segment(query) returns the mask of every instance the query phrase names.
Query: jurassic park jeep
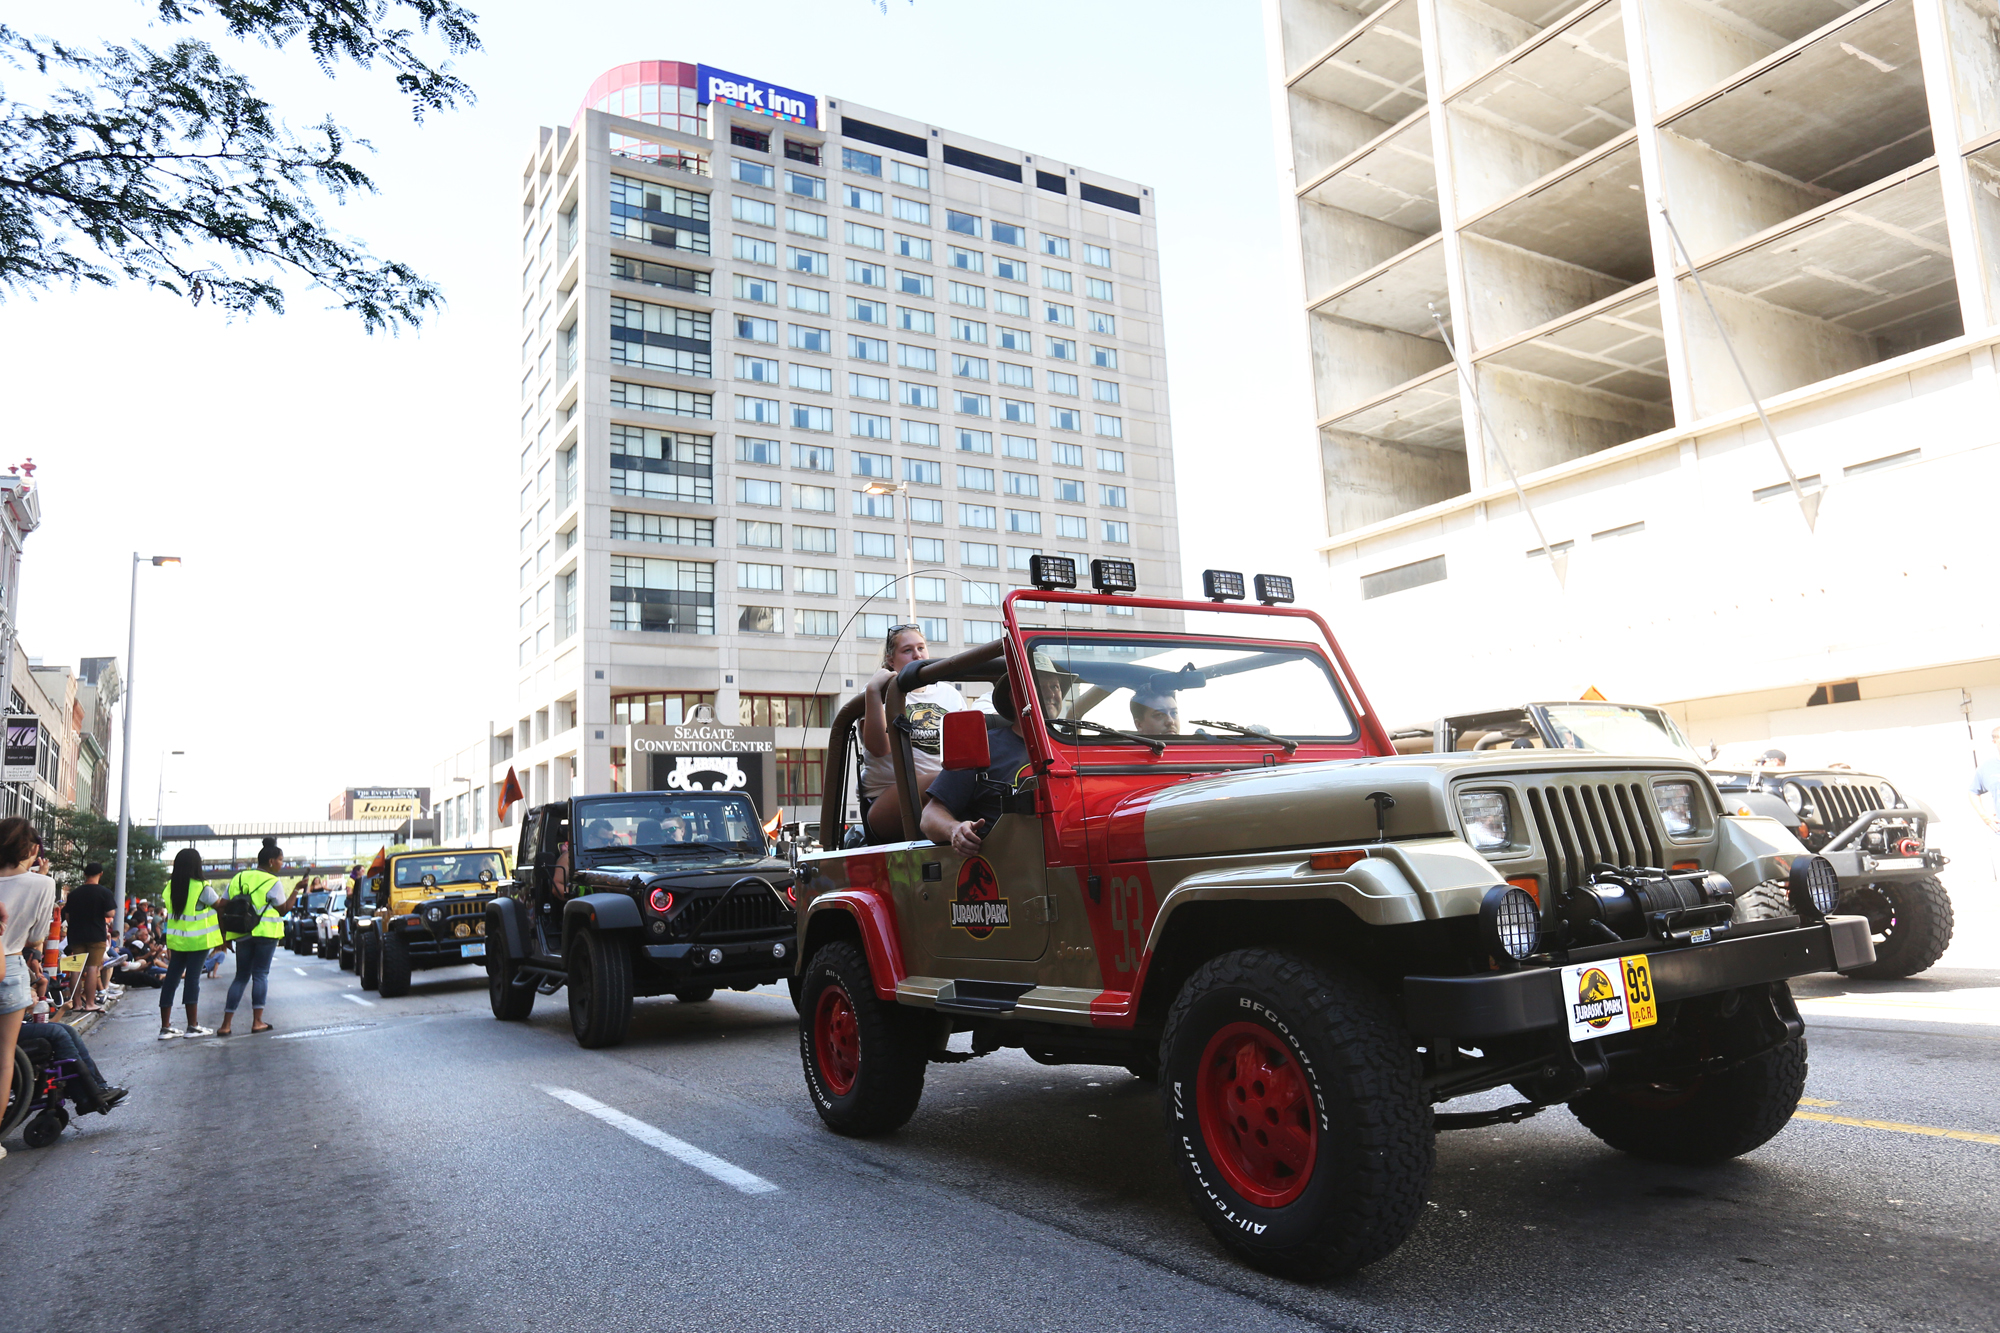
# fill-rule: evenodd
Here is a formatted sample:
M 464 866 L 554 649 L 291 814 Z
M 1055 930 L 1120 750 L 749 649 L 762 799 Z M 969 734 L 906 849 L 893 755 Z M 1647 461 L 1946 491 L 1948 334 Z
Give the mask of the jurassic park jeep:
M 1777 822 L 1726 814 L 1700 766 L 1686 759 L 1515 750 L 1399 757 L 1324 621 L 1288 602 L 1286 581 L 1259 577 L 1259 606 L 1129 597 L 1131 567 L 1092 562 L 1099 594 L 1076 592 L 1070 564 L 1037 557 L 1036 588 L 1006 597 L 1001 640 L 905 668 L 888 687 L 890 718 L 907 692 L 939 681 L 994 685 L 994 710 L 949 713 L 934 800 L 930 838 L 807 853 L 799 858 L 802 1065 L 811 1100 L 832 1130 L 861 1136 L 894 1130 L 917 1112 L 928 1065 L 1017 1047 L 1039 1062 L 1117 1065 L 1158 1082 L 1167 1131 L 1189 1199 L 1220 1242 L 1257 1267 L 1301 1278 L 1347 1272 L 1392 1252 L 1421 1217 L 1439 1130 L 1504 1123 L 1561 1103 L 1610 1147 L 1671 1163 L 1704 1163 L 1752 1151 L 1785 1126 L 1805 1082 L 1805 1039 L 1785 979 L 1869 959 L 1867 922 L 1833 915 L 1834 876 Z M 832 730 L 821 819 L 826 842 L 840 845 L 860 700 L 843 707 Z M 1784 877 L 1794 910 L 1780 919 L 1732 924 L 1735 893 Z M 903 828 L 923 828 L 908 734 L 890 728 Z M 1498 1109 L 1435 1114 L 1432 1106 L 1510 1084 L 1521 1100 Z M 1209 574 L 1211 597 L 1243 596 L 1241 576 Z M 1111 604 L 1146 612 L 1144 621 L 1080 615 Z M 970 1033 L 970 1053 L 947 1049 L 953 1033 Z

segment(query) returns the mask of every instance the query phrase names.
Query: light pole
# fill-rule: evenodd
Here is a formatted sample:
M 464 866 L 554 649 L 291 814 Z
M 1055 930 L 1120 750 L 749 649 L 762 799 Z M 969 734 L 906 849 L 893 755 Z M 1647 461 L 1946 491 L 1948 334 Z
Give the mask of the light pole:
M 171 556 L 143 557 L 136 552 L 132 556 L 131 590 L 128 606 L 128 648 L 124 676 L 124 714 L 122 731 L 121 782 L 120 809 L 116 858 L 117 931 L 121 936 L 129 914 L 127 900 L 130 821 L 130 789 L 132 750 L 132 723 L 133 661 L 136 648 L 136 600 L 138 571 L 142 562 L 148 560 L 155 567 L 181 563 L 180 557 Z
M 159 784 L 156 796 L 156 809 L 154 835 L 157 844 L 162 840 L 164 788 L 165 760 L 170 755 L 178 757 L 184 755 L 185 751 L 175 750 L 170 752 L 163 750 L 160 762 Z
M 864 493 L 875 495 L 902 495 L 905 532 L 905 566 L 906 604 L 908 620 L 913 625 L 917 623 L 914 606 L 913 545 L 909 500 L 909 482 L 899 482 L 875 481 L 864 487 Z

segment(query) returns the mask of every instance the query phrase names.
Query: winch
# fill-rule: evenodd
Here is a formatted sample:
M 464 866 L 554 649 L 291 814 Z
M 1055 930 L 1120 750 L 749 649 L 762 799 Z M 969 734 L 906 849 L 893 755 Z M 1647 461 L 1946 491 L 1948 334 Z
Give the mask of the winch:
M 1556 911 L 1568 929 L 1570 947 L 1650 938 L 1681 943 L 1731 921 L 1736 891 L 1729 878 L 1711 871 L 1674 872 L 1650 867 L 1621 867 L 1594 865 L 1586 882 L 1566 892 Z

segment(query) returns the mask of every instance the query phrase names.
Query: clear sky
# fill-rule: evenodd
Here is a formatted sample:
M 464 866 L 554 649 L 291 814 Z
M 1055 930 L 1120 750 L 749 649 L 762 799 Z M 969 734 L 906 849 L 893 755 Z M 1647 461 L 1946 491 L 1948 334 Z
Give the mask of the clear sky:
M 143 288 L 7 297 L 0 312 L 14 460 L 35 458 L 45 524 L 29 541 L 22 590 L 22 651 L 53 664 L 124 653 L 130 552 L 182 555 L 184 566 L 141 570 L 132 804 L 136 819 L 151 821 L 162 750 L 185 750 L 167 769 L 167 821 L 318 818 L 343 786 L 428 783 L 432 764 L 512 714 L 515 598 L 512 541 L 518 381 L 518 177 L 539 125 L 567 125 L 596 74 L 636 58 L 702 61 L 835 99 L 850 99 L 1146 184 L 1157 194 L 1181 537 L 1190 579 L 1206 565 L 1311 575 L 1322 532 L 1297 272 L 1285 238 L 1261 6 L 1254 0 L 1017 0 L 1004 6 L 935 0 L 771 0 L 753 5 L 528 4 L 473 0 L 486 49 L 457 66 L 480 95 L 476 106 L 413 126 L 386 73 L 341 67 L 331 81 L 305 55 L 218 44 L 295 127 L 329 114 L 373 143 L 378 196 L 328 211 L 334 225 L 443 284 L 450 308 L 413 335 L 369 337 L 313 290 L 294 286 L 287 314 L 234 321 Z M 0 22 L 72 41 L 167 42 L 202 28 L 146 31 L 140 0 L 71 0 L 60 7 L 7 0 Z M 6 93 L 26 97 L 30 85 L 9 70 Z

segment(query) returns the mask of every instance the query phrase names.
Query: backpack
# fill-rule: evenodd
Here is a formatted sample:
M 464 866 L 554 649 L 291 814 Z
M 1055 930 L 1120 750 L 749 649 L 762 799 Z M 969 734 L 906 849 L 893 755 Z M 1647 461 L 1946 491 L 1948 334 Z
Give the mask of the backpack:
M 226 934 L 246 936 L 251 934 L 259 923 L 261 914 L 249 893 L 232 893 L 217 904 L 216 911 L 219 926 Z

